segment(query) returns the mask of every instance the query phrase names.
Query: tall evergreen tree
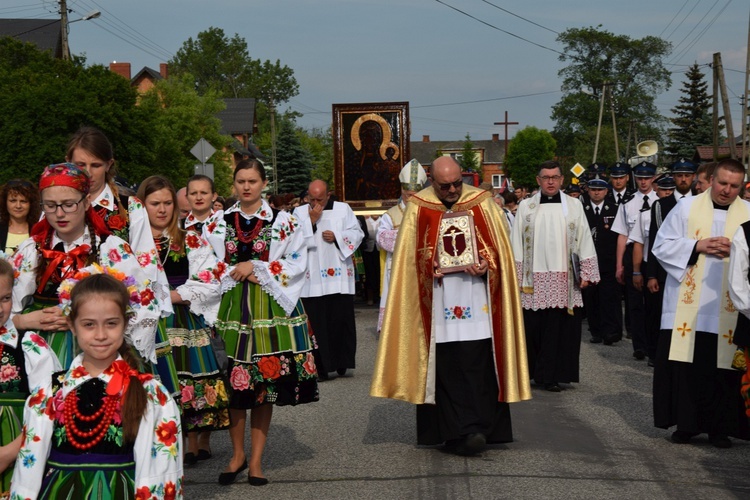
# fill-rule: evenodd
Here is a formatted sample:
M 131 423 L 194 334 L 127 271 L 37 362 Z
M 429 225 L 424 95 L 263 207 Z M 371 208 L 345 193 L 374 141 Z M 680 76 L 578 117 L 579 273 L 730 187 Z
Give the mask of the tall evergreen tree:
M 311 179 L 311 168 L 313 164 L 313 159 L 311 154 L 303 148 L 293 121 L 289 119 L 282 119 L 280 125 L 277 141 L 277 171 L 279 186 L 278 193 L 298 193 L 307 187 Z
M 687 81 L 683 82 L 683 88 L 679 90 L 683 94 L 679 99 L 680 104 L 670 110 L 676 115 L 670 120 L 674 126 L 668 130 L 669 141 L 664 151 L 675 161 L 680 158 L 691 158 L 695 151 L 695 146 L 712 144 L 713 138 L 711 110 L 712 102 L 712 96 L 707 93 L 708 84 L 704 79 L 704 74 L 699 70 L 699 65 L 695 62 L 686 73 Z
M 463 172 L 477 172 L 481 175 L 481 168 L 475 151 L 474 150 L 474 145 L 468 133 L 466 134 L 459 163 Z

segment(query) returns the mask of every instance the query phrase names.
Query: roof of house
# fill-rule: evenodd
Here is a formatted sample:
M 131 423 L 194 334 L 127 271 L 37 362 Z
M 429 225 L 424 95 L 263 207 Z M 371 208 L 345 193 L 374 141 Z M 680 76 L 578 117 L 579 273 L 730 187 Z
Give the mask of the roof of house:
M 465 140 L 460 140 L 456 141 L 410 141 L 411 156 L 419 161 L 424 166 L 430 165 L 435 158 L 437 151 L 460 151 L 463 149 Z M 484 150 L 484 163 L 500 163 L 503 161 L 505 152 L 503 140 L 472 140 L 474 150 Z
M 137 83 L 140 78 L 144 77 L 148 77 L 155 81 L 163 79 L 163 78 L 159 71 L 144 66 L 131 80 L 132 83 Z
M 256 100 L 253 98 L 229 98 L 223 99 L 227 108 L 221 111 L 217 115 L 221 122 L 221 133 L 230 135 L 235 134 L 247 133 L 252 134 L 253 132 L 255 105 Z
M 58 58 L 62 58 L 62 48 L 61 19 L 0 19 L 0 37 L 7 36 L 13 37 L 25 42 L 29 42 L 35 44 L 41 51 L 51 51 L 54 57 Z
M 713 148 L 712 144 L 707 146 L 696 146 L 696 153 L 692 160 L 695 160 L 705 162 L 709 161 L 713 161 Z M 725 144 L 718 147 L 718 158 L 730 158 L 730 150 L 729 146 Z

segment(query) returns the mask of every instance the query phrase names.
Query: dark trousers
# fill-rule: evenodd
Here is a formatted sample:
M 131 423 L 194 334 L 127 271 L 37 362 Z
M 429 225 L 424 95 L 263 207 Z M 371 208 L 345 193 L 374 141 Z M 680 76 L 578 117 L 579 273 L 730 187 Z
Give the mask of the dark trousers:
M 426 404 L 417 406 L 417 424 L 418 444 L 427 445 L 438 444 L 474 433 L 483 433 L 489 443 L 512 442 L 512 431 L 509 407 L 507 403 L 498 402 L 498 388 L 493 359 L 491 338 L 483 340 L 441 343 L 437 343 L 435 357 L 436 366 L 435 405 Z
M 374 251 L 370 252 L 363 251 L 362 253 L 364 268 L 365 266 L 365 289 L 373 292 L 373 298 L 379 297 L 380 293 L 380 253 L 376 248 Z
M 645 317 L 645 330 L 647 345 L 646 353 L 650 360 L 655 360 L 660 329 L 664 284 L 659 282 L 659 291 L 655 293 L 651 293 L 647 288 L 644 291 Z M 644 286 L 647 284 L 644 281 Z
M 633 262 L 632 249 L 633 245 L 629 244 L 626 248 L 623 259 L 624 273 L 624 277 L 626 284 L 626 289 L 627 299 L 626 304 L 630 313 L 630 324 L 628 331 L 632 337 L 633 347 L 634 351 L 641 351 L 646 353 L 648 344 L 645 329 L 645 313 L 644 294 L 633 286 L 632 280 L 633 274 Z
M 533 311 L 528 309 L 523 311 L 530 376 L 537 384 L 579 382 L 579 363 L 581 332 L 580 317 L 569 315 L 566 308 L 550 308 Z
M 620 285 L 617 281 L 614 272 L 604 272 L 600 267 L 600 274 L 601 280 L 598 284 L 589 286 L 582 291 L 590 332 L 592 337 L 614 342 L 622 338 L 623 323 Z
M 354 309 L 354 295 L 346 294 L 333 294 L 319 297 L 302 298 L 302 301 L 319 348 L 314 351 L 315 361 L 319 372 L 324 374 L 341 369 L 354 369 L 357 343 Z

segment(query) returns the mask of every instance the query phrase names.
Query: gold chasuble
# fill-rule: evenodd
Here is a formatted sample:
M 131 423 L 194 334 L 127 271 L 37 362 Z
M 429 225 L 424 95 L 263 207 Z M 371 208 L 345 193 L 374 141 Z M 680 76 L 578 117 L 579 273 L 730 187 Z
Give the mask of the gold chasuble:
M 435 342 L 432 325 L 433 317 L 442 318 L 442 311 L 433 312 L 433 263 L 441 217 L 448 210 L 435 194 L 431 186 L 411 197 L 401 223 L 394 251 L 390 285 L 370 393 L 372 396 L 396 399 L 418 404 L 435 404 Z M 452 207 L 452 211 L 470 211 L 474 218 L 479 255 L 487 261 L 489 266 L 486 277 L 488 301 L 491 319 L 493 355 L 499 391 L 498 402 L 514 402 L 531 399 L 522 311 L 515 270 L 515 265 L 503 215 L 489 192 L 464 184 L 460 198 Z

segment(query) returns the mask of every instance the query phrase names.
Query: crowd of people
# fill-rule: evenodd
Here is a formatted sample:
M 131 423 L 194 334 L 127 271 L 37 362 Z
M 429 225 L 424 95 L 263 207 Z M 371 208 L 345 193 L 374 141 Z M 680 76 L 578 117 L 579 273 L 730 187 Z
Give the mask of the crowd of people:
M 233 172 L 233 199 L 218 197 L 211 177 L 196 174 L 180 189 L 158 174 L 142 180 L 134 194 L 115 183 L 115 156 L 108 138 L 96 128 L 82 128 L 71 137 L 64 162 L 47 166 L 36 183 L 22 178 L 7 182 L 0 191 L 0 233 L 6 258 L 0 260 L 0 474 L 2 493 L 17 498 L 82 498 L 102 494 L 132 498 L 180 498 L 185 466 L 212 459 L 211 433 L 227 430 L 233 453 L 218 477 L 218 484 L 231 485 L 245 470 L 250 486 L 267 485 L 261 462 L 275 406 L 317 402 L 319 383 L 355 370 L 357 339 L 354 306 L 358 278 L 367 277 L 360 293 L 370 306 L 380 297 L 378 325 L 380 339 L 370 394 L 417 403 L 417 442 L 473 456 L 490 443 L 513 441 L 510 403 L 531 399 L 531 385 L 555 393 L 578 381 L 582 320 L 586 316 L 592 343 L 608 346 L 632 337 L 633 357 L 654 367 L 654 425 L 675 430 L 671 440 L 682 445 L 703 432 L 717 448 L 731 447 L 730 437 L 750 439 L 743 397 L 750 402 L 750 377 L 745 372 L 750 342 L 750 204 L 740 197 L 746 171 L 735 159 L 697 166 L 681 159 L 660 179 L 651 163 L 590 166 L 582 188 L 563 190 L 563 168 L 553 160 L 539 165 L 536 190 L 498 193 L 464 184 L 459 166 L 450 156 L 435 159 L 428 172 L 414 159 L 399 174 L 401 198 L 382 216 L 357 216 L 348 204 L 336 201 L 325 182 L 315 179 L 301 195 L 263 196 L 268 183 L 264 166 L 256 160 L 240 160 Z M 249 411 L 251 448 L 244 449 Z

